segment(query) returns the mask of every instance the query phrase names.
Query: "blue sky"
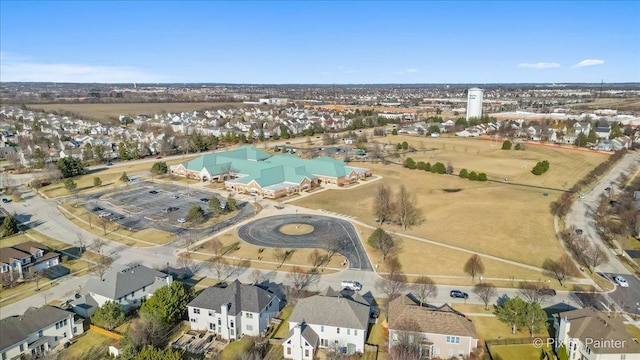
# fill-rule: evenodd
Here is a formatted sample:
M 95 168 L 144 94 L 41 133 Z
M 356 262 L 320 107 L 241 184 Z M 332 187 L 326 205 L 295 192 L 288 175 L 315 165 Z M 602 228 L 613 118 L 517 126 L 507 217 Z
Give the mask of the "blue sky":
M 401 2 L 367 1 L 343 2 L 244 1 L 230 2 L 159 2 L 39 1 L 35 2 L 2 0 L 0 6 L 0 81 L 106 82 L 204 82 L 273 84 L 300 83 L 487 83 L 640 82 L 640 1 L 530 2 L 504 1 Z

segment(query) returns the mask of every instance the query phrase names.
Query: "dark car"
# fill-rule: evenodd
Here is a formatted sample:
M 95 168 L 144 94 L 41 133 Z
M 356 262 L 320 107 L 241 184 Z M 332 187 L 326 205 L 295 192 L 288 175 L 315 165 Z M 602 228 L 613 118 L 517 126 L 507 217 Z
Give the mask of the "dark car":
M 104 208 L 97 206 L 93 208 L 93 209 L 91 210 L 95 212 L 104 210 Z
M 8 203 L 12 201 L 6 198 L 3 198 L 2 201 L 4 203 Z
M 583 234 L 583 230 L 581 229 L 576 229 L 576 233 L 577 235 L 581 235 Z
M 466 293 L 459 290 L 452 290 L 450 293 L 450 297 L 455 298 L 457 298 L 468 299 L 469 295 Z
M 112 162 L 108 162 L 107 165 L 107 166 L 111 166 L 114 164 Z
M 151 194 L 158 194 L 158 191 L 156 190 L 152 190 L 148 192 Z
M 169 213 L 175 211 L 179 209 L 178 207 L 169 207 L 163 210 L 165 213 Z
M 540 295 L 550 296 L 554 296 L 556 295 L 556 291 L 554 289 L 548 288 L 540 288 L 542 289 L 538 289 L 537 292 Z
M 204 203 L 206 203 L 210 200 L 207 198 L 201 198 L 200 201 Z

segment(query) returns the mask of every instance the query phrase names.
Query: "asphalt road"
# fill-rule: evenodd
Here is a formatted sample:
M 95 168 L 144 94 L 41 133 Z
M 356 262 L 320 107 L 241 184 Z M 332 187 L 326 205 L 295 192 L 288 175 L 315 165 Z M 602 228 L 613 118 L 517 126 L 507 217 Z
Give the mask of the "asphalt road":
M 626 311 L 633 314 L 640 314 L 640 280 L 628 274 L 608 273 L 605 275 L 610 279 L 617 275 L 623 276 L 629 285 L 628 287 L 623 287 L 616 285 L 616 289 L 608 295 L 619 304 L 618 305 Z
M 245 241 L 258 246 L 292 248 L 328 248 L 334 244 L 338 247 L 336 251 L 348 259 L 350 269 L 373 271 L 372 266 L 353 226 L 344 220 L 324 216 L 296 215 L 280 215 L 259 219 L 246 224 L 239 228 L 239 236 Z M 282 233 L 279 229 L 286 224 L 299 224 L 313 225 L 313 232 L 302 235 L 289 235 Z

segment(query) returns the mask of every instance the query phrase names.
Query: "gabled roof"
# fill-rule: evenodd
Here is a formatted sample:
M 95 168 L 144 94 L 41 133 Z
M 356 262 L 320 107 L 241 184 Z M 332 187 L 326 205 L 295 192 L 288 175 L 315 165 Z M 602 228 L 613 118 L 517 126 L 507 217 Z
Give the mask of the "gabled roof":
M 416 331 L 423 333 L 462 336 L 478 339 L 478 336 L 472 321 L 462 314 L 456 311 L 446 304 L 438 308 L 430 308 L 420 306 L 407 296 L 403 295 L 392 301 L 389 305 L 388 317 L 390 330 L 395 330 L 402 329 L 404 325 L 409 323 L 413 326 L 417 327 Z
M 367 330 L 370 313 L 370 306 L 363 304 L 347 298 L 318 295 L 299 300 L 291 314 L 289 321 L 298 323 L 305 322 L 309 324 L 358 329 Z
M 32 307 L 28 308 L 22 316 L 13 316 L 0 320 L 0 329 L 2 329 L 0 339 L 0 351 L 26 340 L 29 335 L 57 322 L 70 317 L 73 313 L 51 306 L 46 305 L 40 308 L 36 308 Z
M 255 285 L 247 285 L 240 283 L 237 279 L 225 288 L 217 287 L 210 287 L 204 290 L 193 300 L 187 306 L 191 307 L 212 310 L 219 312 L 222 306 L 226 304 L 230 304 L 228 311 L 229 314 L 236 315 L 242 311 L 246 312 L 259 313 L 277 296 L 271 292 Z
M 586 339 L 596 339 L 604 341 L 621 341 L 622 347 L 609 346 L 597 347 L 590 347 L 592 352 L 600 354 L 636 353 L 640 354 L 640 346 L 626 330 L 623 322 L 623 318 L 617 318 L 609 317 L 606 313 L 600 312 L 593 308 L 584 308 L 560 313 L 556 316 L 567 319 L 571 325 L 568 333 L 571 338 L 580 339 L 584 344 Z
M 58 254 L 53 252 L 47 253 L 47 248 L 45 245 L 32 241 L 28 241 L 21 243 L 17 244 L 10 247 L 0 248 L 0 263 L 5 263 L 9 264 L 14 259 L 18 260 L 29 257 L 36 254 L 39 249 L 48 254 L 43 255 L 43 257 L 36 259 L 36 262 L 47 260 L 51 258 L 55 258 L 59 256 Z
M 283 341 L 285 343 L 293 336 L 296 328 L 299 328 L 301 331 L 301 336 L 309 345 L 315 349 L 318 345 L 319 337 L 315 331 L 305 323 L 299 323 L 287 333 Z
M 113 300 L 116 300 L 135 291 L 139 290 L 146 286 L 154 284 L 157 278 L 164 279 L 169 275 L 142 265 L 136 265 L 131 267 L 122 267 L 119 269 L 113 270 L 105 274 L 103 280 L 96 279 L 92 279 L 86 284 L 85 288 L 88 292 L 98 294 Z

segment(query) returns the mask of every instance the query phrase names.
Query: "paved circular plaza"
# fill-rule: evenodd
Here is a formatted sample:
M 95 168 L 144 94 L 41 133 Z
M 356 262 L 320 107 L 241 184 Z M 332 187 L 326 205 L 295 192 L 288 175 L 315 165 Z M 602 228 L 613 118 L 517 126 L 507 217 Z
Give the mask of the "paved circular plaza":
M 371 271 L 372 267 L 354 228 L 349 222 L 331 217 L 311 215 L 279 215 L 255 220 L 239 228 L 238 233 L 243 240 L 251 244 L 262 247 L 303 248 L 318 248 L 325 249 L 335 246 L 340 254 L 344 256 L 348 261 L 350 269 L 365 270 Z M 286 225 L 295 225 L 298 224 L 305 227 L 311 226 L 313 231 L 301 235 L 285 234 L 280 230 Z

